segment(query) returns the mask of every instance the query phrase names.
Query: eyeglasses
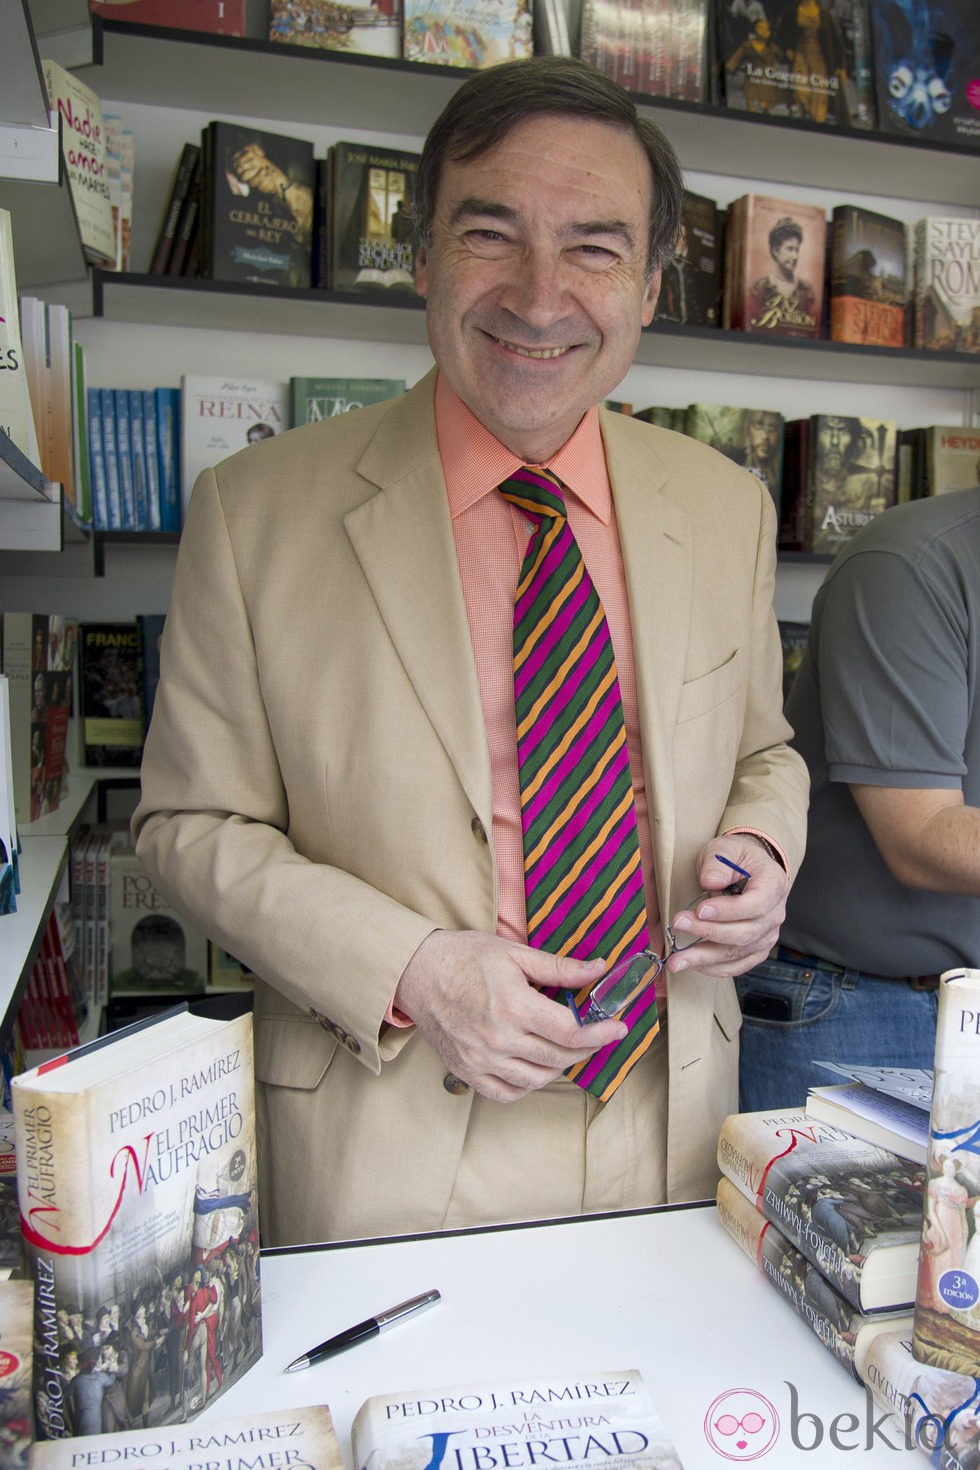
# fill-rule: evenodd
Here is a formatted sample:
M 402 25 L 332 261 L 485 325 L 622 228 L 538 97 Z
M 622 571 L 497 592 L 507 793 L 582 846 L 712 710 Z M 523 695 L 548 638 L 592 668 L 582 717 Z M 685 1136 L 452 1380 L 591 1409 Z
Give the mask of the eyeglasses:
M 676 937 L 671 922 L 664 924 L 663 955 L 647 947 L 618 962 L 598 981 L 589 994 L 585 1003 L 584 1011 L 580 1012 L 573 990 L 564 990 L 561 997 L 570 1008 L 581 1026 L 619 1016 L 661 973 L 670 955 L 688 949 L 701 942 L 701 937 L 687 938 L 683 943 Z M 723 895 L 741 894 L 751 874 L 717 853 L 715 858 L 743 876 L 723 889 L 713 892 L 703 891 L 684 908 L 691 909 L 703 900 Z

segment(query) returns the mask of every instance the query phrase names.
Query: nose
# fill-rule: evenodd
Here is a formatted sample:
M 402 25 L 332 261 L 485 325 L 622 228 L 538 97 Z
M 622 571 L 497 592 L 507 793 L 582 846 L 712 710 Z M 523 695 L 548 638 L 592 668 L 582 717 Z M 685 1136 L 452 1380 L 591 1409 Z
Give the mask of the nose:
M 501 304 L 530 326 L 541 329 L 548 326 L 560 317 L 564 310 L 564 290 L 560 260 L 553 253 L 541 250 L 528 249 L 515 259 L 512 276 L 504 291 Z

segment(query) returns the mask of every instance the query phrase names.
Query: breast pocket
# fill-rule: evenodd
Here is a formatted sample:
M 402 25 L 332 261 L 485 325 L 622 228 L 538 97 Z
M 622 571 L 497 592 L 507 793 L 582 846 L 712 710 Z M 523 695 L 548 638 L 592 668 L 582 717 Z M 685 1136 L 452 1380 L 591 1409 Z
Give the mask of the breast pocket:
M 681 725 L 708 715 L 739 695 L 743 688 L 745 657 L 743 649 L 737 648 L 726 662 L 682 686 L 678 708 L 677 723 Z

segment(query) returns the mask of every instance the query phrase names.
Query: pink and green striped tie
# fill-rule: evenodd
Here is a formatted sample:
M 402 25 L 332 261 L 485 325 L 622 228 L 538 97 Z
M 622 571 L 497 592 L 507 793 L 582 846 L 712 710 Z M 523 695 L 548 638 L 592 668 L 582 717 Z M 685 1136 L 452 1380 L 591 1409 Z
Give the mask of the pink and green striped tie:
M 610 634 L 602 606 L 568 522 L 561 483 L 547 471 L 524 466 L 500 486 L 501 493 L 535 525 L 520 574 L 514 613 L 514 670 L 518 760 L 520 776 L 528 943 L 551 952 L 584 959 L 602 956 L 609 965 L 647 946 L 648 936 L 635 809 L 621 696 Z M 651 984 L 621 1015 L 630 1029 L 623 1041 L 604 1048 L 566 1073 L 572 1080 L 605 1102 L 653 1041 L 659 1027 L 654 988 Z M 581 1011 L 587 1003 L 588 987 L 575 997 Z

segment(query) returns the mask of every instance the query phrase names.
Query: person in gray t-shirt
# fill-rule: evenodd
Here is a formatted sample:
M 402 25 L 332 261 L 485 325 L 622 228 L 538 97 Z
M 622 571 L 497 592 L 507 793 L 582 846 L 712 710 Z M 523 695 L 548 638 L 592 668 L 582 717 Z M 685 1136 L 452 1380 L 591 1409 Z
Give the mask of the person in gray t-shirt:
M 950 967 L 980 965 L 980 486 L 895 507 L 873 519 L 838 555 L 815 599 L 808 646 L 785 709 L 812 777 L 807 853 L 789 898 L 779 944 L 768 961 L 736 980 L 743 1012 L 739 1105 L 748 1110 L 804 1103 L 808 1087 L 834 1081 L 815 1061 L 932 1067 L 938 976 Z

